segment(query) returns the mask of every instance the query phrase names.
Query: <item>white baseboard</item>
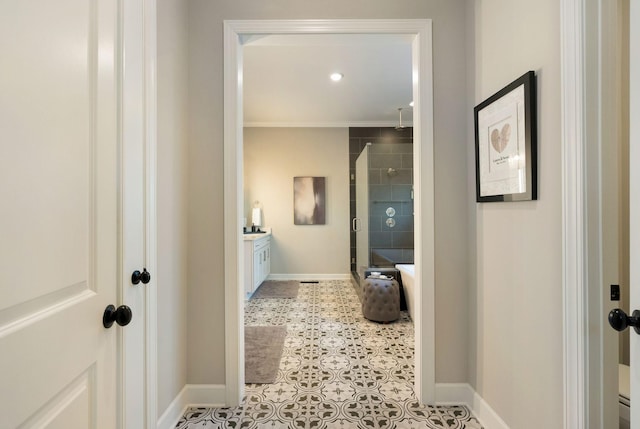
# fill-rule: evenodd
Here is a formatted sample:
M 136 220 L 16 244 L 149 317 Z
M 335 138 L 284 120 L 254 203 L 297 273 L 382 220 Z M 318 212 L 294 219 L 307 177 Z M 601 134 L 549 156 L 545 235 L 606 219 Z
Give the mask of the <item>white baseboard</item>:
M 440 405 L 463 404 L 467 406 L 479 421 L 484 429 L 509 429 L 509 427 L 504 421 L 478 393 L 467 383 L 436 383 L 436 403 Z
M 480 395 L 474 392 L 474 398 L 472 406 L 470 407 L 485 429 L 509 429 L 509 426 L 502 419 Z
M 158 420 L 157 425 L 157 429 L 170 429 L 174 428 L 188 407 L 220 407 L 224 406 L 226 399 L 225 385 L 198 385 L 188 384 L 187 383 Z
M 439 405 L 457 405 L 462 404 L 467 405 L 470 409 L 473 402 L 475 392 L 469 384 L 465 383 L 436 383 L 436 403 Z
M 298 280 L 302 281 L 325 280 L 350 280 L 351 276 L 349 273 L 345 274 L 273 274 L 273 273 L 268 276 L 268 280 Z
M 468 383 L 436 383 L 436 404 L 441 405 L 466 405 L 480 422 L 484 429 L 510 429 L 507 425 L 480 395 L 476 393 Z M 173 429 L 188 407 L 220 407 L 224 406 L 226 399 L 225 385 L 186 385 L 167 408 L 157 422 L 157 429 Z

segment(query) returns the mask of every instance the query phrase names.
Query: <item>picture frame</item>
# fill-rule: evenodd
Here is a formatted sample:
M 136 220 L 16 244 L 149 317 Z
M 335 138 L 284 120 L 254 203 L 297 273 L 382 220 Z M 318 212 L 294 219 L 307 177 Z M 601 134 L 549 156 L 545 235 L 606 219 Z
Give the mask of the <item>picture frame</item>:
M 500 202 L 537 200 L 537 136 L 536 77 L 534 71 L 529 71 L 478 105 L 474 109 L 476 172 L 476 202 Z
M 305 176 L 303 177 L 294 177 L 293 183 L 294 199 L 294 225 L 326 225 L 326 182 L 325 177 L 317 177 Z

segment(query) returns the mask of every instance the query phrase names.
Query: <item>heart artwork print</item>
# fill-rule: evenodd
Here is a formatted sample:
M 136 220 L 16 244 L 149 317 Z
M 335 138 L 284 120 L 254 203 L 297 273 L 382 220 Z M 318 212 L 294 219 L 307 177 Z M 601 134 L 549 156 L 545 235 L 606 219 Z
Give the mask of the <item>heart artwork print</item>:
M 505 123 L 500 131 L 498 128 L 494 128 L 491 133 L 491 143 L 493 147 L 498 153 L 502 153 L 508 145 L 511 133 L 511 127 L 509 123 Z

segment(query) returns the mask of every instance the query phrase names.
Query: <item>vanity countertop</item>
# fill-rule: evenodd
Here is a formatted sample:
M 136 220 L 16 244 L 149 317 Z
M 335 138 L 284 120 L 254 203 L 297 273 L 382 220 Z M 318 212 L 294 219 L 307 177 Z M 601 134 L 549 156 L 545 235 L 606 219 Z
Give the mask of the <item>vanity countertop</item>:
M 267 237 L 272 235 L 271 232 L 271 228 L 266 228 L 264 233 L 244 233 L 243 235 L 244 241 L 253 241 L 262 238 Z

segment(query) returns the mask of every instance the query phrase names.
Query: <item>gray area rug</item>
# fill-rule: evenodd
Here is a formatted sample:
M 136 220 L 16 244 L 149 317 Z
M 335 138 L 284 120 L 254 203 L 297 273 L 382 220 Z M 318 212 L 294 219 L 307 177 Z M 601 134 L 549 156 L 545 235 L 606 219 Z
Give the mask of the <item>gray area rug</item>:
M 298 293 L 300 282 L 296 280 L 281 281 L 271 280 L 267 280 L 262 283 L 252 296 L 251 299 L 287 298 L 291 298 L 295 299 L 298 295 Z
M 277 376 L 284 345 L 284 342 L 287 332 L 286 326 L 245 326 L 245 383 L 250 384 L 259 384 L 274 383 Z

